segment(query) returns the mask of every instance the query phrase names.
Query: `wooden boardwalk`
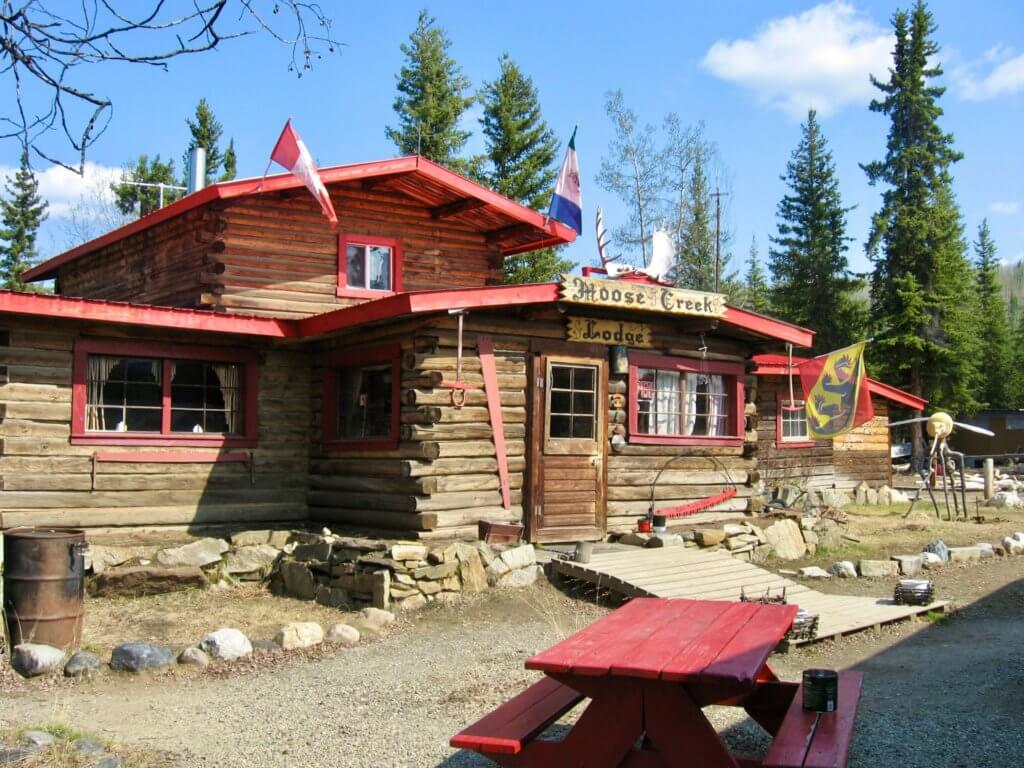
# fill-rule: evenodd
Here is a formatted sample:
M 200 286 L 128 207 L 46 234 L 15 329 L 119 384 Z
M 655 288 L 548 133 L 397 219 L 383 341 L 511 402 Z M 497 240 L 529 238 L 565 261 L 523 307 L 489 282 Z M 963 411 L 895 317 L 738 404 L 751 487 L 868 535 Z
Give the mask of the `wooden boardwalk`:
M 726 552 L 677 547 L 643 549 L 630 547 L 615 551 L 595 552 L 587 565 L 559 559 L 552 562 L 552 567 L 564 577 L 581 580 L 627 597 L 648 596 L 689 598 L 711 600 L 740 600 L 741 589 L 749 597 L 760 597 L 768 591 L 774 596 L 785 590 L 787 601 L 820 616 L 816 640 L 839 636 L 866 628 L 903 619 L 929 611 L 946 609 L 946 601 L 938 601 L 926 606 L 897 605 L 891 597 L 879 598 L 825 594 L 765 569 L 733 557 Z

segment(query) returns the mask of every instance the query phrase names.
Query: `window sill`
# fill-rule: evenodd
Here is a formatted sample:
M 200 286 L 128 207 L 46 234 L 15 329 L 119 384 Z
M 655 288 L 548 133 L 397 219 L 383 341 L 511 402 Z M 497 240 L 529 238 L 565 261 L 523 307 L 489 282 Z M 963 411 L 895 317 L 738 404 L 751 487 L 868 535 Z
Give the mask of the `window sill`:
M 392 290 L 382 290 L 343 287 L 336 288 L 336 296 L 340 298 L 359 298 L 376 299 L 383 298 L 395 295 L 396 291 Z
M 805 448 L 811 448 L 817 445 L 816 441 L 808 440 L 776 441 L 776 449 Z
M 720 437 L 698 436 L 675 436 L 653 435 L 640 435 L 634 434 L 629 436 L 628 442 L 632 444 L 712 446 L 731 447 L 742 447 L 744 443 L 744 438 L 740 436 L 724 436 Z
M 322 442 L 322 450 L 329 452 L 360 451 L 371 451 L 378 450 L 383 451 L 397 449 L 399 442 L 398 438 L 388 438 L 378 439 L 327 440 Z
M 71 436 L 71 445 L 85 445 L 116 446 L 120 445 L 164 447 L 248 448 L 256 448 L 258 442 L 256 438 L 215 436 L 198 437 L 194 434 L 181 435 L 126 433 L 78 433 Z

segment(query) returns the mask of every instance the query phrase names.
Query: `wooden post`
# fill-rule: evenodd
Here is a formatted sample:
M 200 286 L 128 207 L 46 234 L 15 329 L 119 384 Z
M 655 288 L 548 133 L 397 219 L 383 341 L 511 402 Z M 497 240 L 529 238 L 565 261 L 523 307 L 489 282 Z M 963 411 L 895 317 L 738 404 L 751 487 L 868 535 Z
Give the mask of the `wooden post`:
M 983 465 L 984 479 L 984 499 L 987 500 L 992 498 L 994 494 L 994 458 L 986 458 Z
M 494 359 L 493 341 L 490 336 L 480 335 L 477 341 L 477 347 L 487 400 L 498 468 L 503 507 L 508 510 L 511 506 L 511 500 L 508 465 L 502 412 L 500 404 L 500 393 Z

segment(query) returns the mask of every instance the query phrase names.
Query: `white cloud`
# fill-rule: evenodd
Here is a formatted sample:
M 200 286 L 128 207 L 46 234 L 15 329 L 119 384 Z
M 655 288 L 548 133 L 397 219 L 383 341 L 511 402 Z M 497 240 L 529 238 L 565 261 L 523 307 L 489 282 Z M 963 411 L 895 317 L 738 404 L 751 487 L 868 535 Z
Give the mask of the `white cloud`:
M 976 102 L 989 100 L 1024 91 L 1024 53 L 1015 55 L 1015 50 L 1002 44 L 998 44 L 985 53 L 980 59 L 964 64 L 954 69 L 951 73 L 957 95 L 963 100 Z
M 51 218 L 64 218 L 70 215 L 73 207 L 84 198 L 103 196 L 108 202 L 113 199 L 109 189 L 109 183 L 120 178 L 121 169 L 103 166 L 88 161 L 81 176 L 60 166 L 53 166 L 40 170 L 36 170 L 36 176 L 39 182 L 39 195 L 49 203 L 48 211 Z M 17 168 L 6 166 L 0 166 L 0 178 L 6 178 L 17 172 Z
M 794 119 L 802 119 L 809 108 L 814 108 L 824 117 L 850 104 L 866 105 L 878 92 L 870 83 L 869 74 L 886 80 L 893 44 L 891 33 L 860 12 L 851 3 L 838 1 L 822 4 L 800 14 L 770 20 L 750 38 L 715 42 L 702 60 L 702 66 L 718 78 L 741 85 L 753 91 L 759 102 L 781 110 Z
M 994 215 L 1013 215 L 1024 212 L 1024 203 L 1017 201 L 997 201 L 990 204 L 988 207 L 989 212 Z

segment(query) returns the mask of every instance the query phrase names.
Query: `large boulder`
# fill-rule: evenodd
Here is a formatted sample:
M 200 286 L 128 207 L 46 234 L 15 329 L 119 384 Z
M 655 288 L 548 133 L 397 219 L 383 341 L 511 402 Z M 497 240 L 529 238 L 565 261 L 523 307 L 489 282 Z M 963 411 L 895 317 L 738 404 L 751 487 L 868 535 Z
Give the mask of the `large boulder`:
M 927 544 L 924 551 L 932 553 L 938 556 L 944 563 L 950 560 L 949 552 L 949 548 L 942 539 L 937 539 Z
M 315 598 L 317 590 L 317 585 L 312 573 L 305 563 L 285 559 L 280 563 L 279 570 L 282 588 L 285 594 L 299 599 L 311 600 Z
M 132 559 L 136 554 L 128 547 L 118 547 L 90 544 L 85 554 L 85 569 L 97 574 L 101 573 L 110 568 L 121 565 Z
M 175 655 L 171 649 L 167 647 L 144 642 L 128 642 L 115 647 L 112 653 L 110 664 L 111 669 L 118 671 L 125 671 L 135 673 L 164 669 L 173 666 L 176 660 Z
M 999 491 L 986 501 L 984 505 L 989 507 L 1010 508 L 1017 508 L 1024 507 L 1024 502 L 1017 493 L 1016 491 Z
M 532 544 L 527 544 L 506 550 L 501 553 L 500 557 L 511 570 L 522 569 L 532 565 L 536 562 L 535 550 Z
M 273 641 L 284 650 L 292 650 L 312 647 L 323 642 L 324 634 L 322 627 L 317 622 L 292 622 L 281 627 Z
M 726 538 L 726 534 L 724 530 L 716 528 L 703 528 L 695 531 L 695 539 L 699 546 L 704 547 L 716 546 L 723 543 Z
M 859 561 L 859 569 L 861 577 L 874 578 L 885 578 L 897 576 L 899 573 L 899 567 L 897 562 L 893 560 L 879 560 L 863 559 Z
M 63 670 L 64 676 L 73 678 L 84 677 L 88 677 L 98 672 L 102 666 L 102 662 L 95 654 L 85 651 L 78 651 L 71 656 L 66 663 Z
M 497 585 L 503 588 L 518 588 L 530 586 L 535 583 L 539 575 L 543 573 L 542 567 L 538 565 L 533 565 L 526 567 L 511 571 L 500 578 Z
M 255 545 L 243 546 L 226 554 L 223 563 L 223 571 L 230 574 L 251 574 L 255 573 L 262 574 L 275 562 L 280 553 L 278 549 L 267 544 L 257 544 Z
M 329 627 L 326 638 L 328 643 L 340 645 L 343 647 L 352 647 L 358 644 L 360 640 L 360 632 L 354 627 L 345 623 L 336 623 Z
M 459 573 L 463 590 L 470 593 L 480 592 L 486 590 L 488 586 L 487 575 L 478 551 L 474 548 L 459 554 Z
M 857 578 L 858 575 L 857 570 L 853 562 L 849 561 L 838 561 L 831 566 L 830 571 L 832 574 L 841 578 Z
M 982 559 L 982 551 L 980 547 L 976 546 L 965 546 L 961 547 L 949 547 L 949 561 L 955 563 L 959 563 L 976 561 Z
M 904 576 L 913 576 L 919 573 L 923 566 L 923 561 L 920 555 L 897 555 L 890 558 L 898 564 L 900 574 Z
M 181 591 L 189 589 L 204 589 L 209 587 L 209 580 L 198 566 L 187 566 L 168 568 L 149 566 L 134 566 L 125 568 L 117 568 L 104 571 L 88 581 L 87 588 L 91 597 L 135 597 Z
M 199 644 L 199 648 L 208 654 L 211 658 L 226 661 L 234 660 L 252 654 L 252 645 L 246 635 L 239 630 L 232 628 L 222 628 L 206 635 Z
M 379 632 L 386 626 L 395 621 L 395 615 L 389 611 L 368 607 L 360 611 L 360 623 L 365 627 L 375 632 Z
M 230 548 L 227 542 L 221 539 L 211 538 L 205 538 L 188 544 L 159 551 L 156 556 L 157 563 L 166 567 L 192 566 L 201 567 L 217 563 Z
M 33 643 L 23 643 L 14 647 L 10 659 L 11 667 L 19 674 L 24 677 L 33 677 L 49 673 L 61 667 L 65 655 L 63 650 L 45 644 Z
M 781 559 L 797 559 L 806 555 L 806 546 L 799 526 L 795 521 L 788 519 L 783 519 L 764 529 L 764 533 L 768 544 L 773 550 L 776 556 Z

